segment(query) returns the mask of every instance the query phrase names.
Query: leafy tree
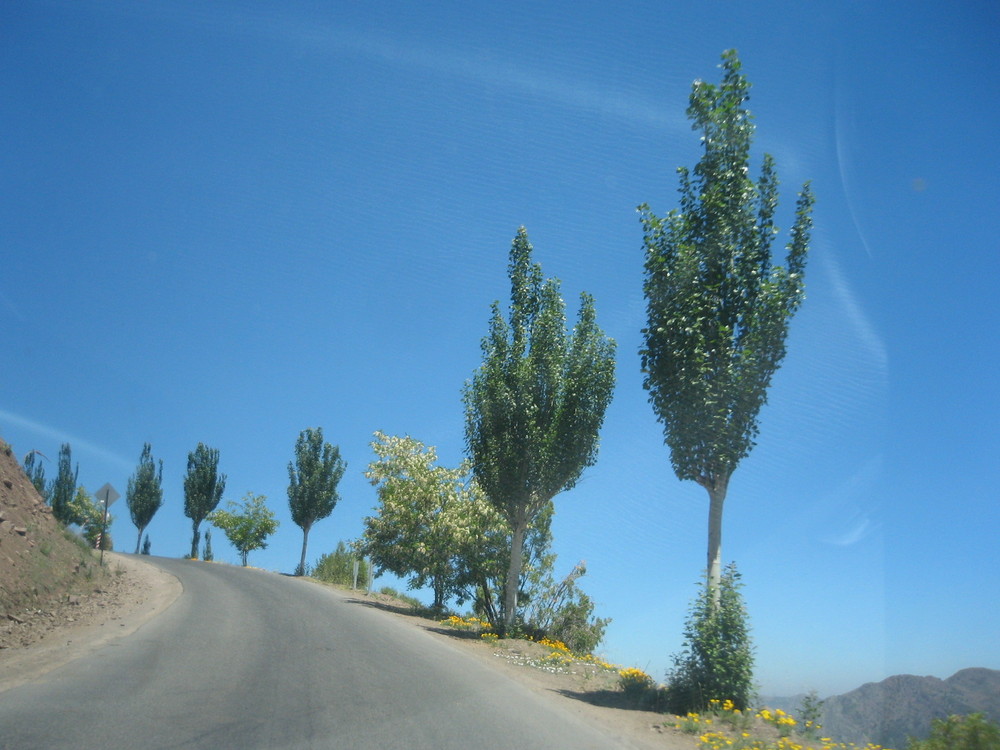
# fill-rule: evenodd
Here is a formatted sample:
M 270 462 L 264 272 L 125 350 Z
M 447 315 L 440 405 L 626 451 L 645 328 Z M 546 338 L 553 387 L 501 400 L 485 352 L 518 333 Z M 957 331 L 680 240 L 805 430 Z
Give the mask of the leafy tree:
M 670 710 L 680 715 L 705 709 L 711 700 L 731 700 L 736 708 L 742 711 L 749 707 L 753 698 L 753 651 L 746 611 L 740 591 L 740 574 L 731 563 L 723 572 L 718 586 L 714 587 L 706 579 L 699 596 L 692 606 L 685 628 L 685 646 L 683 651 L 674 657 L 674 666 L 668 677 L 668 701 Z M 714 602 L 718 593 L 718 605 Z
M 246 567 L 249 552 L 259 549 L 265 549 L 267 545 L 266 539 L 277 530 L 279 523 L 270 509 L 265 506 L 266 496 L 248 492 L 241 505 L 233 501 L 227 503 L 228 510 L 216 510 L 207 517 L 208 522 L 224 531 L 229 541 L 241 554 L 242 565 Z
M 484 527 L 499 520 L 492 508 L 473 495 L 466 466 L 450 469 L 437 465 L 436 449 L 410 437 L 398 437 L 376 432 L 371 446 L 377 457 L 364 474 L 377 489 L 379 501 L 378 514 L 364 519 L 364 533 L 357 546 L 359 553 L 369 557 L 379 571 L 387 570 L 401 577 L 408 577 L 410 589 L 430 586 L 434 593 L 433 609 L 443 610 L 447 599 L 458 591 L 463 551 L 467 547 L 474 531 L 479 539 Z M 491 519 L 469 517 L 475 513 L 493 515 Z
M 804 297 L 803 275 L 810 234 L 813 198 L 807 182 L 799 195 L 785 266 L 770 265 L 778 182 L 772 157 L 765 154 L 759 183 L 749 178 L 749 151 L 755 126 L 749 111 L 744 108 L 750 89 L 735 50 L 723 53 L 723 82 L 718 86 L 695 80 L 687 113 L 694 129 L 702 131 L 703 156 L 692 173 L 680 167 L 680 208 L 659 219 L 646 205 L 639 206 L 646 250 L 644 287 L 648 316 L 641 356 L 645 390 L 663 428 L 677 478 L 699 482 L 710 495 L 707 578 L 711 587 L 719 586 L 723 505 L 732 472 L 753 447 L 758 430 L 758 415 L 772 377 L 783 359 L 789 321 Z
M 379 502 L 376 515 L 364 519 L 364 534 L 354 545 L 358 554 L 369 556 L 378 571 L 388 570 L 407 579 L 409 588 L 431 587 L 434 592 L 434 607 L 442 610 L 447 599 L 454 596 L 460 604 L 472 600 L 477 613 L 487 618 L 496 629 L 503 625 L 498 601 L 502 598 L 510 551 L 510 529 L 503 517 L 494 509 L 473 480 L 467 462 L 455 470 L 438 466 L 436 450 L 410 437 L 392 437 L 376 431 L 372 447 L 377 457 L 369 466 L 366 476 L 377 487 Z M 525 559 L 519 586 L 522 594 L 536 586 L 543 573 L 552 567 L 547 552 L 551 539 L 549 528 L 552 512 L 550 503 L 535 519 L 526 536 Z
M 953 715 L 945 719 L 935 719 L 932 723 L 930 736 L 924 740 L 910 739 L 906 750 L 1000 750 L 1000 726 L 984 717 L 980 712 L 965 716 Z
M 162 503 L 162 459 L 156 465 L 151 455 L 151 446 L 145 442 L 136 471 L 129 479 L 126 494 L 126 501 L 133 524 L 139 529 L 135 554 L 139 554 L 143 533 Z
M 369 572 L 368 562 L 352 553 L 343 541 L 339 541 L 334 552 L 322 555 L 316 564 L 312 572 L 312 577 L 325 582 L 348 586 L 354 586 L 354 563 L 358 561 L 358 580 L 359 584 L 368 580 Z
M 202 554 L 202 560 L 211 562 L 214 561 L 214 556 L 211 539 L 211 530 L 207 529 L 206 531 L 204 544 Z
M 199 442 L 197 448 L 188 455 L 187 473 L 184 479 L 185 504 L 184 513 L 192 522 L 193 537 L 190 558 L 198 559 L 198 547 L 200 536 L 199 525 L 218 506 L 225 488 L 226 474 L 218 474 L 219 451 Z
M 534 516 L 560 492 L 574 487 L 584 468 L 596 462 L 599 430 L 614 387 L 614 342 L 599 329 L 592 297 L 582 293 L 578 321 L 571 335 L 566 331 L 565 308 L 556 279 L 543 280 L 541 266 L 533 263 L 526 230 L 521 226 L 512 244 L 509 259 L 511 298 L 509 323 L 503 318 L 499 301 L 493 303 L 489 334 L 482 341 L 483 362 L 463 391 L 466 415 L 465 440 L 476 480 L 488 499 L 511 527 L 511 545 L 503 604 L 504 631 L 514 624 L 525 537 Z
M 107 532 L 115 518 L 109 513 L 105 522 L 104 514 L 105 510 L 103 504 L 92 497 L 83 486 L 78 486 L 75 492 L 73 498 L 67 506 L 66 513 L 70 523 L 80 526 L 83 536 L 91 547 L 98 548 L 108 551 L 112 549 L 110 538 Z M 99 538 L 101 543 L 98 547 Z
M 292 519 L 303 531 L 303 542 L 301 556 L 295 575 L 305 575 L 308 534 L 314 523 L 330 515 L 339 500 L 337 487 L 346 469 L 346 463 L 341 459 L 339 447 L 324 443 L 322 428 L 308 428 L 300 433 L 295 446 L 295 461 L 288 464 L 289 478 L 288 496 Z
M 45 457 L 38 450 L 32 450 L 24 457 L 23 470 L 44 502 L 48 502 L 48 495 L 46 487 L 44 467 L 41 462 L 36 459 L 36 456 Z
M 150 539 L 147 533 L 143 542 L 142 546 L 141 555 L 151 555 L 151 546 Z
M 53 515 L 57 520 L 67 525 L 76 522 L 70 509 L 76 491 L 79 468 L 78 463 L 75 471 L 72 467 L 71 448 L 68 443 L 63 443 L 60 449 L 57 467 L 57 474 L 49 489 L 48 495 L 50 499 Z

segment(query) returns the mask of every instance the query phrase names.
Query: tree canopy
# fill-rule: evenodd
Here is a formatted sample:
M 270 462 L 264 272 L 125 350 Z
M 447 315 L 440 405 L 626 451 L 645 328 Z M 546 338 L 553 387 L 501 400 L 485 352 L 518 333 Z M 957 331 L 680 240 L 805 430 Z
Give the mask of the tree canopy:
M 126 493 L 126 501 L 133 524 L 138 528 L 138 536 L 135 554 L 139 554 L 143 533 L 162 504 L 162 459 L 157 463 L 152 459 L 150 443 L 145 443 L 135 473 L 129 478 Z
M 772 157 L 765 154 L 759 180 L 755 183 L 750 179 L 749 156 L 755 125 L 745 105 L 750 89 L 734 49 L 723 54 L 723 80 L 719 86 L 695 80 L 687 111 L 693 129 L 702 132 L 703 156 L 692 172 L 680 167 L 680 207 L 660 219 L 645 205 L 639 206 L 646 250 L 644 287 L 648 318 L 641 355 L 644 385 L 658 419 L 662 422 L 674 472 L 681 480 L 694 480 L 706 488 L 711 499 L 708 563 L 709 585 L 718 586 L 720 571 L 722 506 L 732 471 L 751 450 L 759 430 L 758 416 L 772 378 L 784 356 L 789 320 L 804 298 L 804 268 L 809 241 L 813 198 L 807 182 L 800 193 L 784 266 L 771 265 L 771 245 L 778 230 L 775 224 L 778 182 Z
M 339 448 L 324 442 L 322 428 L 307 428 L 300 433 L 295 446 L 295 460 L 288 465 L 289 477 L 288 496 L 292 519 L 303 531 L 303 543 L 300 562 L 296 570 L 296 575 L 304 575 L 309 531 L 315 522 L 329 516 L 339 500 L 338 485 L 346 469 L 346 464 L 341 458 Z
M 240 554 L 242 565 L 247 566 L 249 552 L 267 547 L 267 538 L 277 530 L 279 524 L 271 510 L 265 506 L 266 496 L 247 492 L 241 504 L 234 501 L 227 501 L 227 509 L 218 509 L 206 516 L 209 523 L 224 531 L 227 538 Z
M 566 330 L 565 307 L 557 279 L 543 279 L 541 266 L 533 262 L 526 230 L 521 226 L 511 246 L 508 271 L 511 282 L 509 322 L 503 318 L 499 301 L 493 304 L 489 332 L 482 342 L 483 362 L 463 391 L 466 414 L 465 440 L 475 479 L 491 503 L 511 526 L 511 551 L 503 604 L 506 629 L 514 623 L 524 538 L 533 517 L 558 493 L 574 487 L 584 468 L 596 462 L 599 431 L 614 388 L 614 341 L 606 337 L 597 325 L 593 297 L 582 293 L 577 324 L 571 334 Z
M 48 494 L 54 517 L 65 525 L 77 522 L 71 510 L 71 506 L 77 486 L 77 479 L 79 471 L 79 464 L 74 470 L 72 464 L 70 443 L 63 443 L 60 449 L 57 466 L 57 474 L 49 488 Z
M 197 448 L 188 455 L 187 473 L 184 479 L 184 488 L 185 500 L 184 513 L 192 522 L 192 545 L 190 558 L 198 559 L 198 547 L 200 536 L 199 525 L 218 506 L 225 488 L 226 474 L 218 474 L 219 451 L 199 442 Z

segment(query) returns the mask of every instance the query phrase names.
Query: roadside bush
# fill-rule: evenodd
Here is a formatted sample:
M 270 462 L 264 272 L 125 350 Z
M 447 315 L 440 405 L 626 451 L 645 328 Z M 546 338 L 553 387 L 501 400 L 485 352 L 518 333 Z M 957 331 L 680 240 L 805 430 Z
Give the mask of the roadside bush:
M 577 586 L 576 580 L 586 574 L 586 564 L 580 561 L 562 582 L 556 583 L 550 578 L 540 583 L 532 594 L 532 598 L 524 613 L 525 631 L 536 639 L 545 638 L 563 642 L 574 654 L 592 654 L 603 638 L 607 625 L 611 622 L 610 618 L 597 618 L 593 616 L 596 603 Z
M 313 578 L 326 582 L 351 587 L 353 583 L 353 565 L 356 558 L 348 549 L 344 541 L 339 541 L 334 552 L 322 555 L 314 567 L 311 574 Z M 359 560 L 358 587 L 365 587 L 368 580 L 368 565 L 365 559 Z
M 669 710 L 679 715 L 704 711 L 714 701 L 730 701 L 734 708 L 742 711 L 750 706 L 753 696 L 753 651 L 745 607 L 740 592 L 740 576 L 734 564 L 729 564 L 721 576 L 718 608 L 714 605 L 712 593 L 706 580 L 702 585 L 702 591 L 692 606 L 684 631 L 686 641 L 684 650 L 673 657 L 673 668 L 668 675 L 667 699 Z

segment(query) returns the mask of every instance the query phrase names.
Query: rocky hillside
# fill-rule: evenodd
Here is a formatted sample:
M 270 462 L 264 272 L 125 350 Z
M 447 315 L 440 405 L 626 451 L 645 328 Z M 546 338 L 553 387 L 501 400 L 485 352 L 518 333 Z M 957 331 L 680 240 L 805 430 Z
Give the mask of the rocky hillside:
M 826 699 L 823 708 L 824 733 L 843 741 L 860 743 L 873 742 L 894 748 L 905 747 L 907 737 L 927 737 L 931 720 L 951 715 L 980 712 L 993 721 L 1000 721 L 1000 671 L 981 668 L 963 669 L 945 680 L 930 676 L 896 675 L 877 683 L 869 683 L 847 693 Z
M 28 635 L 27 630 L 38 630 L 48 613 L 60 602 L 77 601 L 99 589 L 108 574 L 98 566 L 98 557 L 74 533 L 62 529 L 23 471 L 17 457 L 9 446 L 0 439 L 0 648 L 19 645 Z

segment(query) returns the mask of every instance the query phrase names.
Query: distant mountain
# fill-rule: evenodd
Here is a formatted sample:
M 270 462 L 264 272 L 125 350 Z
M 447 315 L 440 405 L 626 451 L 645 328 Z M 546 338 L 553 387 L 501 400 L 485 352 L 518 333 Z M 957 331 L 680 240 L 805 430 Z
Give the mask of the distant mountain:
M 990 720 L 1000 723 L 1000 671 L 981 668 L 968 668 L 960 671 L 945 680 L 930 676 L 896 675 L 877 683 L 869 683 L 847 693 L 825 699 L 823 707 L 823 734 L 841 741 L 859 743 L 872 742 L 898 750 L 905 747 L 908 736 L 926 738 L 932 720 L 955 714 L 983 713 Z

